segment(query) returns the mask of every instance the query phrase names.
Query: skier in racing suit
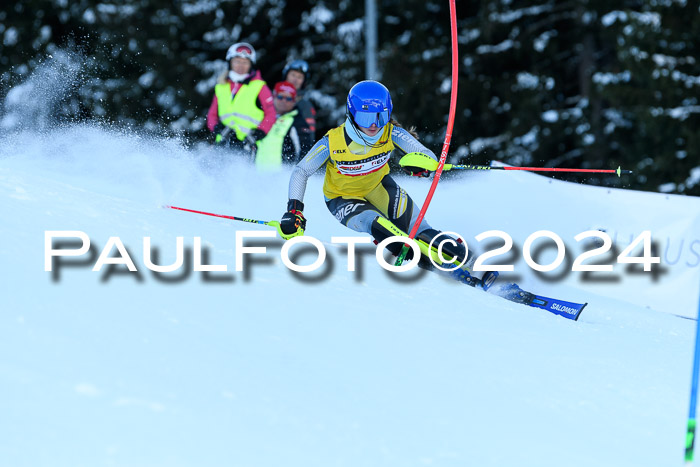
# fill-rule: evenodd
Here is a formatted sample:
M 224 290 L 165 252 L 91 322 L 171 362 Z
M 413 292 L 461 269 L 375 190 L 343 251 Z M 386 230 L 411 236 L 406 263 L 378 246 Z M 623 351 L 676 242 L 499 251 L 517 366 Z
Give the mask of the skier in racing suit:
M 324 196 L 328 208 L 338 221 L 353 230 L 370 234 L 377 243 L 391 236 L 406 236 L 417 220 L 419 210 L 407 192 L 399 186 L 389 174 L 388 160 L 394 149 L 407 153 L 422 153 L 436 161 L 436 156 L 407 131 L 391 120 L 392 104 L 389 91 L 381 83 L 367 80 L 358 83 L 350 90 L 347 100 L 347 112 L 345 122 L 322 137 L 296 166 L 290 178 L 288 205 L 280 223 L 281 236 L 286 239 L 303 234 L 306 225 L 303 200 L 308 178 L 325 164 Z M 444 258 L 439 258 L 428 246 L 433 239 L 440 236 L 440 231 L 433 229 L 424 218 L 418 227 L 416 236 L 422 253 L 419 265 L 427 269 L 433 269 L 426 257 L 430 255 L 441 265 L 441 259 L 457 258 L 456 263 L 466 263 L 449 274 L 468 285 L 477 285 L 481 281 L 470 275 L 464 247 L 455 241 L 446 242 L 443 246 Z M 419 167 L 403 167 L 413 176 L 429 176 L 429 172 Z M 386 247 L 397 256 L 403 244 L 396 242 Z

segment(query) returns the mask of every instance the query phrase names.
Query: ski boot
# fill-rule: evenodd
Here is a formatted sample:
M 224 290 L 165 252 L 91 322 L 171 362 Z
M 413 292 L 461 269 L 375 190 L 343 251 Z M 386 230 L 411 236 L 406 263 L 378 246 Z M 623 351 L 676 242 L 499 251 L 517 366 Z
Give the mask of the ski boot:
M 498 276 L 498 272 L 486 271 L 481 278 L 475 277 L 472 273 L 476 257 L 470 251 L 468 255 L 466 250 L 460 239 L 453 239 L 457 245 L 446 243 L 443 247 L 443 255 L 449 258 L 456 258 L 458 263 L 464 261 L 463 266 L 451 271 L 447 271 L 450 277 L 460 282 L 473 287 L 479 287 L 487 291 L 495 281 Z M 416 238 L 428 244 L 436 237 L 443 233 L 433 228 L 422 231 Z M 465 255 L 468 256 L 464 262 Z
M 469 270 L 458 268 L 450 273 L 451 277 L 456 280 L 463 283 L 474 287 L 478 286 L 486 292 L 491 287 L 498 277 L 499 273 L 495 271 L 489 271 L 485 272 L 482 278 L 473 277 L 469 271 Z
M 510 301 L 522 304 L 529 305 L 534 301 L 535 295 L 522 289 L 515 283 L 511 283 L 503 286 L 496 292 L 496 294 Z
M 449 272 L 449 276 L 457 281 L 473 287 L 479 286 L 482 287 L 482 280 L 475 277 L 471 275 L 469 271 L 461 268 L 458 268 Z

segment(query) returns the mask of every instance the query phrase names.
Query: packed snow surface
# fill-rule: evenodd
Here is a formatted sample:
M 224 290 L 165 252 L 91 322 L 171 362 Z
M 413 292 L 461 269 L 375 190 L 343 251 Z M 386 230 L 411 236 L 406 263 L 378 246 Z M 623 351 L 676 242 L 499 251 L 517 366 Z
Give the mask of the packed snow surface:
M 331 237 L 360 236 L 339 224 L 324 206 L 321 175 L 311 178 L 306 193 L 307 234 L 323 243 L 328 258 L 317 272 L 293 274 L 282 262 L 280 239 L 256 240 L 268 252 L 251 254 L 238 272 L 236 236 L 244 231 L 269 232 L 269 227 L 162 208 L 167 205 L 263 220 L 278 220 L 286 207 L 289 170 L 262 174 L 236 156 L 204 147 L 186 149 L 176 140 L 81 125 L 34 131 L 18 131 L 0 135 L 0 260 L 3 270 L 0 321 L 0 457 L 7 466 L 425 466 L 646 466 L 681 465 L 685 440 L 697 299 L 697 199 L 576 185 L 528 173 L 498 171 L 464 173 L 441 181 L 426 217 L 435 228 L 460 233 L 475 250 L 486 249 L 473 237 L 488 230 L 506 231 L 514 240 L 514 249 L 493 262 L 516 264 L 510 276 L 535 293 L 589 303 L 578 323 L 431 275 L 411 272 L 392 276 L 380 268 L 371 249 L 358 256 L 357 271 L 347 271 L 347 254 Z M 672 257 L 659 280 L 615 266 L 615 273 L 586 282 L 579 273 L 537 274 L 522 261 L 523 240 L 538 229 L 559 234 L 574 257 L 580 253 L 575 234 L 598 228 L 627 243 L 657 217 L 670 229 L 661 236 L 672 245 L 659 253 Z M 80 256 L 58 258 L 46 272 L 46 246 L 47 231 L 81 232 L 90 240 L 90 251 Z M 177 237 L 183 237 L 184 265 L 172 273 L 154 273 L 146 267 L 145 238 L 150 238 L 150 260 L 161 266 L 177 263 Z M 431 181 L 395 175 L 420 206 Z M 194 272 L 195 238 L 201 239 L 201 262 L 227 271 Z M 111 257 L 124 260 L 121 243 L 137 271 L 109 263 Z M 311 265 L 317 254 L 301 248 L 297 263 Z M 77 236 L 63 239 L 65 248 L 77 249 L 83 242 Z M 548 264 L 556 255 L 544 250 L 538 261 Z

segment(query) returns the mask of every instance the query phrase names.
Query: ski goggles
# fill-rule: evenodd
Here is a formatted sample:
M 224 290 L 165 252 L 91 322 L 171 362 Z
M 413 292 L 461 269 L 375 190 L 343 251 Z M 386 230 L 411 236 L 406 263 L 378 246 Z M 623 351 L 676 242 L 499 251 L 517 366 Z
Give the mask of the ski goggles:
M 235 49 L 235 53 L 248 56 L 252 56 L 253 52 L 251 48 L 245 45 L 240 45 Z
M 374 112 L 356 111 L 353 118 L 356 124 L 361 127 L 366 128 L 370 128 L 374 124 L 380 128 L 386 125 L 389 121 L 389 110 L 378 112 Z
M 306 61 L 302 60 L 294 60 L 287 66 L 288 70 L 295 70 L 300 71 L 306 75 L 308 73 L 309 67 L 308 63 Z
M 249 46 L 244 44 L 242 44 L 235 47 L 235 49 L 231 50 L 227 53 L 227 61 L 237 57 L 244 58 L 249 60 L 254 63 L 255 61 L 255 53 L 253 49 Z

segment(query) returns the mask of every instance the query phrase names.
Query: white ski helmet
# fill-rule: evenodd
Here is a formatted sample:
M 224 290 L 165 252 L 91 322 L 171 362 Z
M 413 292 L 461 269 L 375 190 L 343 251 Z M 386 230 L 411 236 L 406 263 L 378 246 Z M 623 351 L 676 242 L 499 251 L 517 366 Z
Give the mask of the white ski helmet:
M 232 45 L 228 50 L 226 56 L 226 60 L 229 61 L 235 57 L 239 57 L 246 58 L 250 60 L 252 65 L 256 65 L 256 52 L 252 45 L 248 43 L 244 42 L 240 42 Z

